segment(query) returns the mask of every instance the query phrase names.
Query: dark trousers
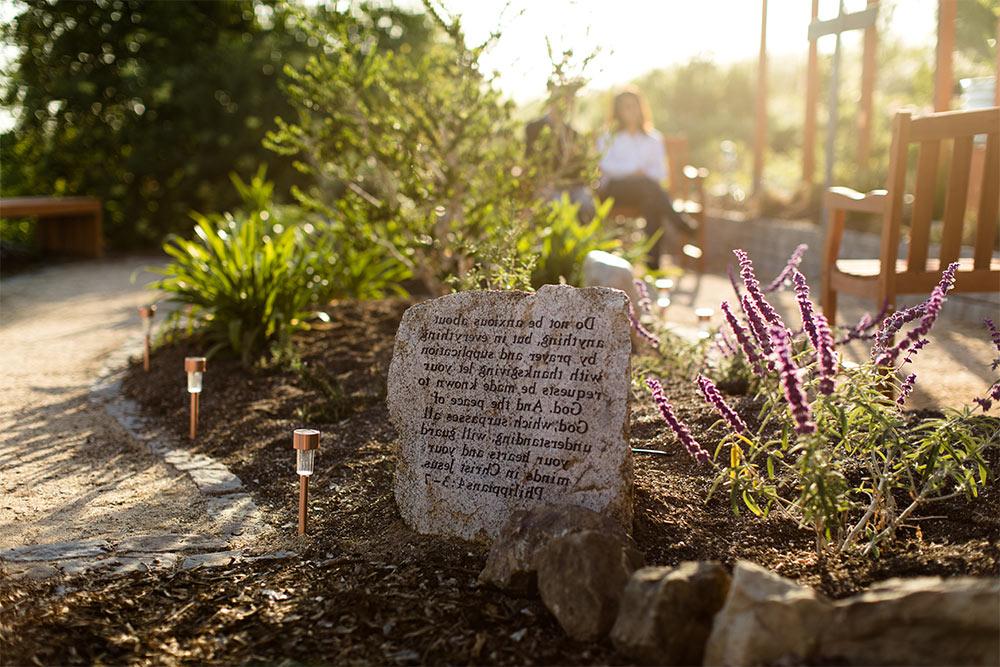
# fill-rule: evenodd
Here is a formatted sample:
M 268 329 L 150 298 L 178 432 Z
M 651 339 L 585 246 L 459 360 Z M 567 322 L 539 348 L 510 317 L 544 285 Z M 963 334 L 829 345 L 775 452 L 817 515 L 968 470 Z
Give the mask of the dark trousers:
M 683 235 L 690 235 L 694 230 L 692 222 L 680 213 L 674 210 L 672 201 L 666 190 L 649 177 L 639 175 L 616 179 L 611 179 L 600 188 L 599 195 L 601 199 L 612 197 L 617 205 L 638 209 L 645 220 L 647 233 L 650 235 L 663 228 L 664 221 L 668 221 Z M 658 264 L 661 248 L 665 247 L 662 238 L 650 252 L 654 267 Z

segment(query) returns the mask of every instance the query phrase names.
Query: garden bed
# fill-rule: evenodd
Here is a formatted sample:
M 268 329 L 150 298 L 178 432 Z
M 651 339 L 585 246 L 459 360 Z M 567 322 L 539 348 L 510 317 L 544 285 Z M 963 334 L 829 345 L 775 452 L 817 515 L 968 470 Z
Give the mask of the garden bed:
M 392 494 L 394 432 L 383 400 L 394 335 L 407 301 L 341 303 L 330 310 L 331 322 L 299 335 L 294 370 L 245 370 L 235 361 L 211 359 L 206 376 L 199 441 L 191 447 L 221 460 L 242 479 L 271 522 L 288 532 L 288 546 L 302 557 L 283 561 L 246 563 L 227 569 L 140 576 L 108 582 L 71 580 L 0 587 L 0 619 L 10 662 L 122 662 L 152 658 L 157 662 L 225 662 L 294 660 L 331 662 L 620 663 L 610 644 L 572 643 L 537 599 L 516 598 L 476 584 L 487 549 L 455 539 L 416 535 L 400 519 Z M 764 521 L 744 512 L 735 516 L 724 492 L 705 502 L 712 474 L 686 456 L 637 381 L 631 418 L 632 447 L 667 450 L 668 455 L 636 455 L 634 536 L 649 565 L 670 565 L 686 560 L 751 560 L 834 597 L 844 597 L 889 577 L 923 575 L 997 575 L 1000 558 L 1000 521 L 995 512 L 1000 496 L 996 451 L 990 452 L 991 480 L 975 503 L 959 499 L 929 507 L 935 517 L 919 520 L 920 532 L 907 527 L 877 561 L 854 555 L 816 556 L 813 533 L 774 513 Z M 150 374 L 133 365 L 124 384 L 126 393 L 181 437 L 188 429 L 182 358 L 205 351 L 194 341 L 168 344 L 154 352 Z M 294 538 L 297 487 L 290 431 L 307 424 L 324 432 L 312 486 L 310 538 Z M 710 432 L 715 419 L 691 383 L 666 381 L 665 388 L 680 417 L 691 425 L 701 443 L 714 444 L 722 434 Z M 731 398 L 748 417 L 756 412 L 749 398 Z

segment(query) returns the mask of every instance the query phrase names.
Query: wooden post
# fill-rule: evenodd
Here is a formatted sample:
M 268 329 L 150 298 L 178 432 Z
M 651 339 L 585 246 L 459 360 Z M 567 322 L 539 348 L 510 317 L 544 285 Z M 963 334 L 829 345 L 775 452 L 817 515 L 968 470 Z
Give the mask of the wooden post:
M 835 47 L 832 59 L 828 103 L 828 116 L 825 152 L 824 190 L 829 190 L 832 184 L 835 159 L 837 127 L 839 123 L 839 77 L 841 57 L 841 33 L 839 29 L 835 34 Z M 838 19 L 844 15 L 844 1 L 839 1 Z
M 308 476 L 304 475 L 300 475 L 299 513 L 298 522 L 298 535 L 306 535 L 307 531 L 307 515 L 308 493 Z
M 863 50 L 860 107 L 857 119 L 858 138 L 857 151 L 857 158 L 858 166 L 863 170 L 867 169 L 870 155 L 873 117 L 873 100 L 875 80 L 877 40 L 877 28 L 875 24 L 865 29 Z M 868 5 L 878 4 L 878 0 L 868 0 Z
M 197 433 L 197 428 L 199 416 L 199 402 L 200 394 L 193 391 L 190 395 L 190 415 L 189 436 L 192 440 L 196 439 Z
M 758 74 L 755 115 L 754 156 L 753 171 L 753 191 L 755 196 L 761 194 L 766 144 L 767 124 L 767 65 L 766 42 L 767 0 L 761 0 L 761 28 L 760 45 L 758 61 Z
M 806 95 L 804 129 L 803 148 L 802 179 L 804 184 L 809 188 L 813 184 L 815 172 L 815 160 L 816 120 L 819 84 L 818 75 L 818 54 L 817 39 L 810 38 L 808 56 L 806 76 Z M 818 10 L 819 0 L 812 0 L 812 8 L 811 21 L 815 22 L 818 17 Z
M 957 11 L 957 0 L 938 0 L 938 17 L 936 62 L 934 96 L 934 108 L 936 112 L 946 111 L 951 108 L 951 102 L 954 85 L 953 60 L 956 15 Z

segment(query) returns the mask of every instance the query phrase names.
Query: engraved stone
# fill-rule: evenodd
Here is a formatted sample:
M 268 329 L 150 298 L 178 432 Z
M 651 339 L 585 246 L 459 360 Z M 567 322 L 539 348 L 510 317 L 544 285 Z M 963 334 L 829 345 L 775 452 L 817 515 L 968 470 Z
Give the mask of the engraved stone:
M 628 443 L 630 336 L 625 293 L 614 289 L 545 285 L 536 293 L 505 291 L 460 292 L 415 305 L 406 312 L 398 330 L 388 381 L 388 411 L 401 439 L 395 479 L 395 498 L 405 521 L 418 532 L 454 535 L 467 539 L 491 540 L 514 511 L 545 505 L 577 505 L 607 515 L 630 529 L 632 516 L 632 458 Z

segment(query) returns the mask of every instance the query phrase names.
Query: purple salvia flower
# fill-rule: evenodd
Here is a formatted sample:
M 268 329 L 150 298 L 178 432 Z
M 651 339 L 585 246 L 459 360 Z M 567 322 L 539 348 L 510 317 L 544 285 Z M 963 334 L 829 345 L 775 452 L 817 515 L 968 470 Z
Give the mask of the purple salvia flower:
M 672 407 L 664 395 L 662 385 L 659 380 L 651 377 L 646 380 L 654 402 L 657 406 L 663 419 L 668 424 L 688 453 L 698 462 L 704 464 L 710 462 L 710 455 L 694 438 L 687 426 L 677 418 Z
M 739 261 L 741 269 L 740 272 L 745 286 L 753 301 L 769 324 L 780 324 L 781 320 L 777 313 L 773 308 L 766 300 L 760 288 L 760 284 L 755 275 L 753 264 L 747 253 L 741 249 L 737 249 L 733 251 Z
M 742 298 L 741 302 L 742 308 L 746 316 L 749 327 L 757 344 L 762 350 L 765 355 L 770 355 L 772 351 L 771 341 L 767 331 L 767 327 L 749 294 L 745 294 Z
M 886 298 L 879 313 L 873 318 L 870 313 L 866 313 L 857 324 L 852 328 L 844 327 L 848 332 L 846 336 L 836 342 L 839 344 L 844 344 L 856 340 L 868 340 L 874 338 L 877 332 L 869 331 L 883 322 L 888 314 L 889 310 L 889 300 Z
M 811 418 L 811 410 L 802 387 L 798 369 L 793 361 L 790 335 L 787 329 L 779 325 L 772 325 L 770 331 L 772 340 L 774 344 L 774 358 L 777 364 L 781 382 L 785 397 L 790 407 L 796 423 L 796 431 L 801 434 L 808 434 L 816 432 L 816 427 Z
M 801 315 L 803 327 L 813 347 L 818 353 L 820 345 L 815 318 L 815 313 L 813 305 L 809 298 L 810 290 L 804 275 L 796 269 L 793 269 L 793 277 L 794 289 Z
M 765 294 L 773 292 L 786 283 L 789 278 L 798 268 L 801 263 L 804 254 L 808 249 L 808 244 L 800 244 L 795 249 L 787 261 L 786 265 L 771 283 L 762 290 Z
M 834 378 L 837 372 L 838 364 L 838 358 L 832 333 L 826 317 L 822 313 L 818 313 L 814 316 L 818 343 L 816 348 L 819 379 L 819 392 L 825 395 L 831 395 L 834 390 Z
M 697 381 L 700 389 L 706 401 L 711 404 L 737 433 L 746 435 L 748 431 L 746 424 L 739 415 L 727 404 L 714 383 L 708 378 L 702 375 L 698 375 Z
M 732 356 L 736 353 L 736 349 L 725 333 L 721 328 L 716 335 L 715 340 L 716 346 L 722 355 L 726 357 Z
M 990 333 L 991 339 L 997 349 L 1000 353 L 1000 332 L 991 318 L 985 318 L 984 323 L 986 326 Z
M 899 394 L 896 400 L 896 402 L 899 407 L 903 407 L 914 387 L 916 379 L 916 373 L 911 373 L 905 378 L 901 384 Z
M 738 301 L 742 296 L 742 291 L 740 287 L 739 283 L 736 278 L 733 267 L 731 264 L 727 266 L 727 274 L 730 282 L 734 291 L 735 296 Z
M 743 352 L 748 362 L 759 376 L 762 373 L 760 363 L 760 358 L 747 330 L 740 323 L 732 311 L 728 302 L 725 301 L 721 303 L 720 307 L 724 314 L 727 322 Z
M 894 365 L 900 353 L 917 344 L 926 337 L 940 313 L 946 299 L 947 294 L 954 284 L 954 277 L 959 265 L 958 262 L 952 262 L 943 273 L 940 281 L 923 305 L 923 313 L 919 324 L 907 333 L 907 335 L 894 346 L 880 354 L 875 363 L 880 366 L 890 366 Z M 912 353 L 907 357 L 907 361 L 912 360 Z M 924 347 L 922 343 L 917 349 Z
M 924 312 L 925 303 L 917 305 L 894 313 L 884 320 L 876 334 L 872 349 L 872 358 L 876 359 L 882 354 L 894 335 L 906 324 L 922 316 Z
M 991 318 L 985 318 L 984 322 L 991 335 L 991 339 L 995 346 L 998 352 L 1000 352 L 1000 329 L 999 331 Z M 1000 357 L 996 357 L 991 364 L 991 369 L 996 370 L 1000 365 Z
M 637 290 L 639 297 L 637 305 L 640 311 L 641 312 L 645 313 L 649 312 L 651 301 L 646 284 L 644 280 L 635 279 L 633 282 Z
M 992 385 L 987 395 L 981 398 L 974 399 L 974 402 L 980 405 L 985 413 L 989 411 L 994 401 L 1000 401 L 1000 380 Z
M 638 335 L 652 345 L 654 348 L 659 349 L 660 342 L 659 338 L 647 330 L 641 323 L 637 317 L 630 301 L 628 304 L 628 317 L 631 325 Z

